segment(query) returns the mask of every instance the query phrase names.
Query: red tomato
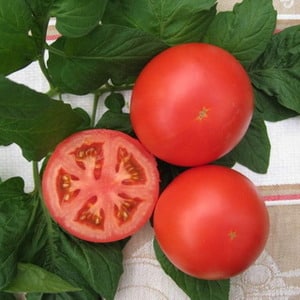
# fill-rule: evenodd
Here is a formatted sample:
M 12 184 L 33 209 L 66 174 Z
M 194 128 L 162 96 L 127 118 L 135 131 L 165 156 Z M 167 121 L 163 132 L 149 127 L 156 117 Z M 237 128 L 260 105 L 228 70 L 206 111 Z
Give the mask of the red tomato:
M 101 129 L 92 129 L 73 134 L 58 145 L 47 163 L 43 176 L 42 183 L 43 196 L 47 207 L 54 220 L 63 228 L 76 237 L 93 242 L 109 242 L 121 239 L 131 235 L 143 226 L 152 214 L 159 192 L 159 177 L 155 159 L 137 140 L 121 132 Z
M 162 52 L 149 62 L 139 75 L 133 89 L 130 108 L 131 121 L 136 135 L 149 151 L 159 158 L 173 164 L 185 166 L 196 166 L 216 160 L 234 148 L 244 135 L 248 127 L 252 117 L 254 105 L 253 98 L 253 90 L 248 75 L 239 62 L 228 52 L 218 47 L 202 43 L 190 43 L 174 46 Z
M 238 274 L 246 269 L 258 258 L 265 246 L 269 231 L 269 217 L 267 209 L 256 188 L 248 178 L 234 170 L 219 166 L 208 165 L 189 169 L 180 174 L 163 192 L 158 200 L 154 214 L 154 228 L 157 240 L 162 250 L 173 264 L 182 271 L 194 277 L 209 280 L 225 279 Z

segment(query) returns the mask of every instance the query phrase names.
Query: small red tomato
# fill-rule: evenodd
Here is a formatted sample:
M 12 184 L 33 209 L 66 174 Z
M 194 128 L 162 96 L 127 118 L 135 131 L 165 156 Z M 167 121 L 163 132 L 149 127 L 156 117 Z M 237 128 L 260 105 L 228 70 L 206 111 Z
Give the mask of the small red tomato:
M 174 46 L 160 53 L 147 64 L 138 77 L 133 89 L 130 106 L 131 121 L 136 135 L 149 151 L 159 158 L 172 164 L 186 166 L 195 166 L 205 164 L 214 161 L 227 153 L 237 145 L 248 129 L 253 114 L 254 104 L 253 89 L 248 75 L 237 59 L 225 50 L 209 44 L 201 43 L 189 43 Z
M 265 246 L 269 232 L 269 217 L 267 209 L 256 188 L 250 180 L 238 172 L 229 168 L 213 165 L 192 168 L 180 174 L 162 193 L 157 203 L 154 215 L 154 229 L 157 240 L 162 250 L 171 262 L 180 270 L 194 277 L 209 280 L 225 279 L 236 275 L 245 270 L 258 258 Z
M 131 235 L 141 228 L 151 216 L 159 194 L 159 175 L 154 157 L 135 139 L 121 132 L 102 129 L 93 129 L 79 132 L 72 135 L 63 141 L 57 146 L 46 165 L 42 181 L 42 190 L 45 203 L 52 217 L 60 226 L 73 235 L 84 240 L 95 242 L 110 242 L 122 239 Z

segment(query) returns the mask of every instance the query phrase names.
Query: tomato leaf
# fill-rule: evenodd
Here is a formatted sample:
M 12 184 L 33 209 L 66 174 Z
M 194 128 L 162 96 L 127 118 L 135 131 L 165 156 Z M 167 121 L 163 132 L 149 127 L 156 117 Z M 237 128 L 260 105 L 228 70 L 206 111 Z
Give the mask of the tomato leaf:
M 82 0 L 56 0 L 51 8 L 51 15 L 56 17 L 56 28 L 62 35 L 70 37 L 77 37 L 85 35 L 98 25 L 101 19 L 105 9 L 108 0 L 88 0 L 90 1 Z
M 293 110 L 289 109 L 282 105 L 278 102 L 276 97 L 274 96 L 267 95 L 266 93 L 261 90 L 254 88 L 255 92 L 256 106 L 257 110 L 261 113 L 264 119 L 264 120 L 268 121 L 273 122 L 284 120 L 298 115 L 298 113 Z
M 18 144 L 22 149 L 24 157 L 28 160 L 39 160 L 55 147 L 57 143 L 74 131 L 81 124 L 82 120 L 80 116 L 72 110 L 71 106 L 60 101 L 53 100 L 45 94 L 37 92 L 23 85 L 15 83 L 5 78 L 0 76 L 0 142 L 5 145 L 12 143 Z
M 15 177 L 1 183 L 0 186 L 0 256 L 0 290 L 6 287 L 17 273 L 17 264 L 19 256 L 20 247 L 22 243 L 29 224 L 33 208 L 33 206 L 30 195 L 24 193 L 24 180 L 18 177 Z
M 17 274 L 7 287 L 6 286 L 5 291 L 10 292 L 16 293 L 21 292 L 34 293 L 38 292 L 55 293 L 73 291 L 77 291 L 81 289 L 74 287 L 67 282 L 56 275 L 47 271 L 40 267 L 32 264 L 26 263 L 18 263 L 17 270 Z
M 258 57 L 263 52 L 275 29 L 276 25 L 276 18 L 277 14 L 273 7 L 272 0 L 244 0 L 240 3 L 238 3 L 234 6 L 233 11 L 220 12 L 214 19 L 207 31 L 204 41 L 208 43 L 214 44 L 225 49 L 231 53 L 246 67 Z
M 30 34 L 33 24 L 33 20 L 31 12 L 26 3 L 26 1 L 20 0 L 12 0 L 10 1 L 0 1 L 0 37 L 1 35 L 0 44 L 0 74 L 7 75 L 26 66 L 36 59 L 39 52 L 39 50 L 33 38 Z
M 104 128 L 118 130 L 129 134 L 133 132 L 131 124 L 130 117 L 129 113 L 123 112 L 123 109 L 125 105 L 125 100 L 123 95 L 119 93 L 111 93 L 105 100 L 105 106 L 109 109 L 103 113 L 100 119 L 97 123 L 95 127 L 98 128 Z
M 300 114 L 300 100 L 299 102 L 300 87 L 299 83 L 300 77 L 300 26 L 299 25 L 287 28 L 279 33 L 274 34 L 265 51 L 249 68 L 249 72 L 252 82 L 256 89 L 262 92 L 269 97 L 268 101 L 276 101 L 283 106 Z M 280 105 L 279 109 L 278 113 L 281 114 Z
M 269 164 L 271 147 L 265 123 L 261 114 L 256 111 L 253 117 L 250 125 L 245 135 L 239 144 L 228 154 L 215 163 L 223 164 L 233 164 L 233 162 L 237 162 L 245 166 L 251 170 L 257 173 L 266 173 L 268 169 Z
M 40 205 L 35 216 L 34 223 L 22 246 L 22 261 L 26 261 L 39 266 L 49 272 L 55 274 L 73 286 L 81 289 L 83 291 L 74 292 L 60 293 L 52 299 L 66 299 L 93 300 L 102 296 L 109 300 L 113 299 L 118 285 L 119 279 L 123 271 L 122 260 L 122 249 L 124 245 L 123 241 L 112 243 L 102 244 L 90 243 L 76 239 L 61 230 L 58 225 L 54 223 L 46 211 Z M 47 287 L 45 286 L 43 292 L 47 292 Z
M 184 273 L 175 267 L 167 258 L 160 248 L 156 239 L 155 238 L 153 243 L 156 256 L 159 262 L 166 274 L 170 276 L 179 287 L 192 299 L 220 300 L 228 299 L 229 293 L 230 284 L 229 280 L 208 281 L 195 278 Z
M 89 34 L 80 38 L 74 39 L 62 37 L 52 44 L 48 61 L 49 71 L 56 85 L 62 91 L 77 94 L 86 94 L 98 88 L 104 84 L 110 79 L 115 83 L 123 82 L 132 82 L 146 63 L 156 54 L 166 48 L 166 45 L 158 39 L 151 35 L 135 29 L 117 25 L 102 25 L 97 27 Z
M 132 0 L 127 1 L 115 0 L 108 2 L 107 8 L 103 18 L 103 23 L 117 24 L 136 28 L 152 34 L 156 36 L 169 45 L 173 45 L 185 42 L 193 42 L 201 40 L 206 30 L 216 13 L 216 0 L 210 0 L 191 1 L 183 0 L 175 2 L 171 0 L 166 1 L 159 0 L 157 1 L 143 0 L 136 1 Z
M 3 300 L 16 300 L 16 297 L 12 294 L 10 293 L 0 292 L 0 299 Z

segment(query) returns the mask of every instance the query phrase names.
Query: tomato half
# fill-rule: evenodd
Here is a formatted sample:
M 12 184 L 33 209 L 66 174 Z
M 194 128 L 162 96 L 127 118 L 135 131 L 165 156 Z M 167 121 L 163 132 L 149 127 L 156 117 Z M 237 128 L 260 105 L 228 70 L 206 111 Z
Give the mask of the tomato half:
M 238 172 L 228 168 L 219 166 L 208 165 L 189 169 L 180 174 L 162 193 L 157 203 L 154 213 L 154 229 L 158 243 L 170 261 L 180 270 L 192 276 L 203 279 L 210 280 L 226 279 L 238 274 L 246 269 L 258 258 L 265 246 L 269 232 L 269 217 L 267 209 L 256 188 L 250 180 Z
M 100 129 L 93 129 L 79 132 L 72 135 L 63 141 L 57 146 L 46 165 L 42 180 L 42 190 L 45 203 L 52 217 L 60 226 L 73 235 L 84 240 L 95 242 L 109 242 L 125 238 L 133 234 L 144 225 L 151 215 L 158 197 L 159 189 L 159 177 L 155 159 L 137 140 L 119 131 Z
M 252 86 L 247 73 L 237 59 L 225 50 L 209 44 L 199 43 L 187 43 L 172 47 L 162 52 L 152 59 L 140 73 L 133 88 L 130 106 L 131 121 L 136 135 L 149 151 L 161 159 L 173 164 L 185 166 L 195 166 L 211 162 L 221 157 L 233 149 L 245 134 L 252 118 L 254 105 Z

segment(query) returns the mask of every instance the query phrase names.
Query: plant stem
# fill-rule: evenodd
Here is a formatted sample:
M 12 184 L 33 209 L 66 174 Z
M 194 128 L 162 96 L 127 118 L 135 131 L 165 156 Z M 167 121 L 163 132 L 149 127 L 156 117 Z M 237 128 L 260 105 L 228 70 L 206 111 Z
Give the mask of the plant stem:
M 32 164 L 33 175 L 34 185 L 34 192 L 39 192 L 40 190 L 40 184 L 41 186 L 39 171 L 39 166 L 37 161 L 33 161 Z
M 107 83 L 107 84 L 102 86 L 97 90 L 95 92 L 99 97 L 103 94 L 109 92 L 119 92 L 123 91 L 130 90 L 133 88 L 134 84 L 115 85 L 112 85 Z
M 95 124 L 96 120 L 97 111 L 99 100 L 101 95 L 95 93 L 94 95 L 93 106 L 91 117 L 91 124 L 90 124 L 92 128 L 97 124 Z
M 55 90 L 54 87 L 51 76 L 50 75 L 47 68 L 44 58 L 44 52 L 39 58 L 38 60 L 40 68 L 41 68 L 41 70 L 48 82 L 50 87 L 50 90 Z

